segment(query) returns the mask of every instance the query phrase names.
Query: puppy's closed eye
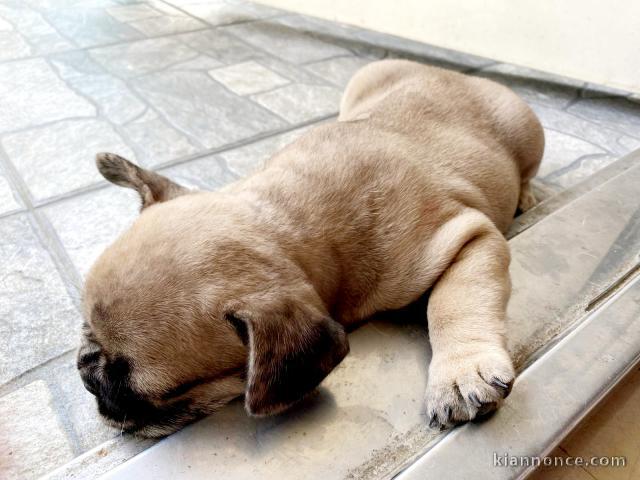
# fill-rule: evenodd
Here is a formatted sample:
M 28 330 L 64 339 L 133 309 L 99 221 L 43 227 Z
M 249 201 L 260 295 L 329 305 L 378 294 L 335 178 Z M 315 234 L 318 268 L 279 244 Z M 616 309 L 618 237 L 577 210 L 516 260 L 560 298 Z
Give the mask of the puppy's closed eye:
M 203 385 L 212 384 L 219 381 L 222 381 L 230 377 L 238 377 L 244 379 L 246 378 L 246 369 L 245 365 L 240 367 L 231 367 L 211 376 L 201 377 L 185 382 L 178 386 L 167 391 L 161 395 L 160 399 L 167 401 L 175 399 L 184 395 L 195 388 Z
M 166 392 L 161 396 L 162 400 L 170 400 L 181 396 L 188 392 L 192 389 L 209 381 L 210 380 L 205 378 L 201 378 L 190 381 L 184 383 Z

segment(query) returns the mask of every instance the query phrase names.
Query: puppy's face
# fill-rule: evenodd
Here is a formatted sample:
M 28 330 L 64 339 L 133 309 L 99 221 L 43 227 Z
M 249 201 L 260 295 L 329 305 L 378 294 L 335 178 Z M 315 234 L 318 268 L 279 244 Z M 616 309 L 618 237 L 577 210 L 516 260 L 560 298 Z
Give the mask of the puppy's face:
M 313 289 L 297 276 L 295 268 L 274 264 L 257 237 L 231 217 L 225 226 L 226 214 L 201 203 L 203 193 L 190 192 L 162 176 L 142 169 L 115 155 L 102 154 L 97 157 L 99 170 L 109 181 L 137 190 L 142 200 L 142 212 L 135 224 L 101 255 L 87 277 L 83 300 L 84 315 L 83 338 L 78 357 L 78 368 L 85 386 L 96 398 L 99 412 L 108 423 L 122 430 L 147 436 L 162 436 L 244 394 L 246 408 L 250 414 L 263 415 L 282 411 L 315 387 L 349 351 L 343 328 L 327 316 Z

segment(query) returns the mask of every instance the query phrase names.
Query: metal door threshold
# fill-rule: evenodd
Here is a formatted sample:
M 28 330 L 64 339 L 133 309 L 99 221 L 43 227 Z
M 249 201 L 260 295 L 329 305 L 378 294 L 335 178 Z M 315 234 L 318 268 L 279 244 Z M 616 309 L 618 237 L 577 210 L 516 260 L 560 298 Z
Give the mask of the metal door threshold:
M 503 408 L 485 423 L 462 426 L 450 432 L 430 431 L 422 408 L 430 355 L 423 308 L 412 317 L 405 312 L 402 322 L 390 319 L 371 322 L 350 334 L 351 353 L 323 383 L 317 394 L 285 414 L 261 420 L 247 417 L 239 400 L 156 444 L 107 472 L 104 479 L 313 478 L 462 478 L 516 478 L 525 474 L 526 469 L 493 468 L 493 452 L 540 455 L 550 450 L 579 419 L 633 366 L 640 353 L 640 287 L 635 275 L 640 249 L 640 165 L 627 165 L 618 174 L 564 205 L 511 239 L 513 292 L 508 311 L 508 346 L 521 374 Z M 97 478 L 83 467 L 74 470 L 67 467 L 50 474 L 48 478 Z M 77 465 L 90 463 L 100 455 L 93 451 L 78 460 Z

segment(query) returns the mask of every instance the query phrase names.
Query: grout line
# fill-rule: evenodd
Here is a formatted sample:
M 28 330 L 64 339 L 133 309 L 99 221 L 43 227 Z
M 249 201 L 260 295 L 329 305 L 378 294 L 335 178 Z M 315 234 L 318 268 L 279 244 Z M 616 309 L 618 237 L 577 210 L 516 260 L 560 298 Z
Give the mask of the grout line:
M 130 82 L 131 79 L 142 78 L 149 75 L 160 73 L 167 70 L 162 69 L 143 75 L 131 78 L 124 77 L 116 73 L 90 55 L 90 52 L 87 52 L 88 57 L 105 69 L 106 73 L 116 79 L 120 80 L 125 86 L 131 94 L 134 97 L 150 110 L 156 113 L 156 115 L 168 125 L 187 138 L 192 144 L 198 148 L 203 148 L 204 146 L 197 137 L 195 137 L 192 133 L 182 129 L 183 128 L 173 123 L 170 118 L 145 98 Z M 124 137 L 129 140 L 128 146 L 135 151 L 138 151 L 130 144 L 132 143 L 128 135 Z M 125 126 L 130 124 L 132 122 L 127 122 Z M 202 53 L 194 49 L 195 52 Z
M 93 105 L 96 110 L 96 114 L 94 118 L 98 121 L 103 121 L 109 125 L 123 140 L 126 145 L 135 153 L 136 160 L 144 164 L 144 160 L 146 157 L 146 152 L 135 142 L 131 140 L 125 128 L 127 124 L 121 125 L 114 122 L 105 114 L 102 104 L 89 95 L 84 93 L 79 89 L 70 81 L 62 76 L 58 69 L 49 58 L 43 59 L 62 83 L 73 92 L 77 95 Z M 143 116 L 151 107 L 131 91 L 131 95 L 137 98 L 145 108 L 139 116 Z M 105 68 L 105 75 L 109 76 L 110 72 Z M 125 87 L 129 90 L 132 89 L 124 82 Z M 120 80 L 114 74 L 113 79 Z M 92 57 L 88 57 L 93 61 Z M 83 77 L 88 77 L 88 74 Z
M 624 131 L 619 130 L 610 123 L 606 124 L 597 123 L 599 118 L 595 117 L 589 118 L 579 114 L 573 113 L 570 111 L 563 111 L 565 113 L 583 121 L 586 121 L 598 127 L 599 128 L 617 133 L 619 135 L 623 135 L 632 138 L 636 140 L 640 140 L 640 134 L 635 135 Z M 612 99 L 619 99 L 625 97 L 615 97 Z M 589 99 L 582 99 L 585 100 L 591 100 Z
M 338 113 L 336 112 L 317 117 L 297 124 L 289 124 L 283 128 L 261 133 L 245 139 L 230 143 L 220 147 L 215 147 L 199 153 L 158 164 L 154 169 L 161 169 L 179 165 L 195 159 L 234 150 L 269 138 L 277 136 L 309 126 L 319 124 L 325 121 L 333 118 L 337 118 Z
M 274 137 L 281 135 L 306 127 L 319 124 L 333 118 L 337 118 L 337 113 L 333 113 L 302 122 L 294 125 L 290 124 L 282 128 L 265 132 L 240 140 L 219 147 L 209 148 L 193 154 L 173 159 L 154 165 L 153 170 L 155 171 L 181 165 L 188 162 L 213 155 L 219 154 L 237 149 Z M 52 205 L 56 204 L 74 197 L 102 190 L 110 187 L 109 183 L 105 181 L 101 181 L 97 183 L 76 189 L 51 197 L 39 202 L 31 203 L 33 209 L 37 210 Z M 0 215 L 0 219 L 28 212 L 29 208 L 19 210 L 14 210 Z M 230 171 L 234 177 L 238 175 Z
M 0 133 L 0 137 L 4 137 L 10 135 L 17 134 L 25 132 L 31 132 L 37 130 L 41 128 L 45 128 L 65 121 L 83 121 L 99 119 L 97 115 L 97 109 L 96 111 L 96 115 L 78 116 L 66 117 L 53 120 L 13 130 L 5 130 Z M 76 94 L 75 90 L 71 90 Z M 81 99 L 85 99 L 83 95 Z M 41 59 L 46 62 L 46 59 Z M 56 71 L 53 73 L 57 75 Z
M 543 177 L 538 177 L 543 180 L 549 182 L 553 182 L 560 177 L 576 169 L 580 168 L 582 164 L 586 161 L 600 158 L 605 157 L 612 157 L 612 155 L 606 152 L 601 153 L 595 153 L 585 154 L 580 156 L 569 163 L 569 164 L 559 168 L 550 173 Z M 616 160 L 614 155 L 611 161 Z
M 337 117 L 337 113 L 332 113 L 324 116 L 293 125 L 288 125 L 283 128 L 262 133 L 232 143 L 226 144 L 220 147 L 210 148 L 191 155 L 180 157 L 154 165 L 153 170 L 159 170 L 177 166 L 195 160 L 206 157 L 223 153 L 250 145 L 272 137 L 276 137 L 305 127 L 312 126 Z M 36 210 L 56 204 L 77 196 L 106 189 L 110 187 L 109 183 L 103 180 L 102 181 L 66 192 L 46 199 L 39 202 L 32 203 L 32 208 Z M 19 210 L 14 210 L 0 214 L 0 219 L 26 213 L 31 210 L 27 208 L 23 208 Z M 230 171 L 234 177 L 238 175 Z
M 307 67 L 315 65 L 323 62 L 345 58 L 359 58 L 365 60 L 375 61 L 377 59 L 366 57 L 361 57 L 358 55 L 349 53 L 347 54 L 339 54 L 318 60 L 314 60 L 303 62 L 297 66 L 302 67 Z
M 234 92 L 228 87 L 224 84 L 214 78 L 206 72 L 202 72 L 209 80 L 213 82 L 220 87 L 229 94 L 238 99 L 243 99 L 263 112 L 278 119 L 285 125 L 291 125 L 291 123 L 279 114 L 267 108 L 258 102 L 254 100 L 250 96 L 265 92 L 256 92 L 256 94 L 245 95 L 241 95 Z M 271 91 L 286 87 L 291 84 L 286 84 L 284 85 L 280 85 L 271 89 Z
M 24 206 L 20 206 L 19 208 L 7 211 L 0 214 L 0 220 L 6 218 L 11 217 L 15 215 L 24 214 L 28 213 L 28 211 Z
M 110 185 L 107 181 L 101 180 L 97 183 L 96 183 L 54 196 L 40 202 L 35 205 L 36 209 L 46 208 L 46 207 L 74 197 L 101 190 L 108 188 Z
M 569 131 L 560 130 L 554 126 L 553 127 L 547 126 L 543 126 L 545 131 L 551 131 L 565 135 L 589 144 L 594 147 L 598 148 L 611 155 L 617 156 L 621 156 L 621 151 L 615 152 L 602 145 L 591 142 L 588 138 L 581 137 Z M 564 112 L 565 114 L 570 116 L 577 120 L 589 123 L 590 126 L 598 130 L 617 135 L 615 142 L 622 136 L 628 136 L 624 133 L 607 127 L 601 126 L 589 120 L 576 116 L 569 112 Z M 623 156 L 633 150 L 629 150 L 622 154 Z M 553 109 L 553 110 L 560 111 L 560 110 Z M 539 106 L 541 104 L 535 104 Z M 635 138 L 630 136 L 629 136 L 630 138 Z
M 228 27 L 239 25 L 264 22 L 275 19 L 279 19 L 288 16 L 288 12 L 282 15 L 278 15 L 270 17 L 257 18 L 244 21 L 233 22 L 226 24 L 215 25 L 202 18 L 193 15 L 177 6 L 171 4 L 164 0 L 157 0 L 180 11 L 190 17 L 204 22 L 211 27 L 207 30 L 217 31 L 229 36 L 238 41 L 250 49 L 258 52 L 263 56 L 284 64 L 295 69 L 299 68 L 303 72 L 318 80 L 320 83 L 331 85 L 321 77 L 305 69 L 303 64 L 298 65 L 277 56 L 257 46 L 246 41 L 241 37 L 228 30 Z M 285 73 L 275 72 L 286 77 L 292 82 L 301 83 L 288 76 Z M 206 53 L 187 44 L 189 46 L 200 53 L 207 55 Z M 247 61 L 252 59 L 258 61 L 260 57 L 247 59 Z M 228 66 L 227 64 L 222 66 Z
M 77 348 L 74 347 L 46 360 L 14 377 L 0 386 L 0 398 L 22 389 L 29 384 L 38 381 L 43 381 L 51 395 L 52 405 L 57 420 L 63 428 L 66 437 L 69 442 L 75 457 L 84 452 L 81 435 L 78 429 L 78 425 L 75 425 L 72 416 L 68 410 L 69 402 L 69 395 L 62 386 L 58 378 L 47 375 L 47 367 L 54 364 L 59 363 L 66 365 L 75 364 L 75 356 Z
M 44 361 L 39 364 L 32 367 L 7 381 L 0 386 L 0 398 L 11 393 L 34 381 L 41 380 L 49 381 L 50 379 L 39 377 L 38 373 L 42 367 L 46 366 L 55 362 L 66 356 L 68 356 L 76 351 L 76 347 L 64 351 L 59 354 Z
M 219 147 L 212 148 L 190 155 L 174 159 L 160 163 L 154 166 L 152 170 L 158 170 L 180 165 L 190 161 L 209 156 L 226 152 L 270 138 L 312 125 L 321 123 L 329 119 L 336 117 L 336 114 L 330 114 L 309 121 L 294 125 L 290 125 L 282 129 L 266 132 L 232 143 Z M 100 182 L 77 189 L 49 198 L 36 204 L 35 208 L 39 209 L 74 197 L 111 187 L 109 183 L 105 181 Z M 0 215 L 0 218 L 9 217 L 27 211 L 23 209 L 19 211 L 13 211 Z M 231 172 L 234 176 L 238 175 Z
M 38 9 L 31 6 L 30 7 L 31 10 L 38 13 L 50 27 L 54 29 L 58 35 L 67 40 L 69 43 L 77 48 L 82 48 L 73 38 L 67 35 L 65 31 L 60 29 L 50 18 L 50 11 L 46 9 Z
M 27 210 L 20 212 L 26 215 L 38 239 L 51 258 L 58 272 L 74 306 L 79 310 L 80 304 L 80 292 L 82 280 L 55 230 L 45 215 L 36 209 L 28 187 L 0 145 L 0 163 L 3 163 L 5 173 L 18 194 Z

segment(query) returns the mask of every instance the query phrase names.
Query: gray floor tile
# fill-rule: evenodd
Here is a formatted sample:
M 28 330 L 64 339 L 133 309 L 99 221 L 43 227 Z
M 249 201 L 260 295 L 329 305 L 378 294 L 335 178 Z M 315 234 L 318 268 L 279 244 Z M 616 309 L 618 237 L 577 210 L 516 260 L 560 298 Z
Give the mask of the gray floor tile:
M 371 59 L 362 58 L 353 56 L 346 56 L 325 60 L 307 65 L 305 68 L 309 70 L 318 76 L 335 85 L 343 89 L 354 74 L 361 68 L 372 61 Z
M 247 22 L 270 17 L 284 13 L 280 10 L 266 6 L 248 2 L 224 0 L 195 1 L 191 0 L 185 1 L 176 1 L 172 0 L 169 2 L 178 6 L 185 11 L 192 15 L 201 19 L 214 26 L 223 25 L 241 22 Z
M 0 214 L 3 214 L 21 209 L 23 206 L 16 191 L 13 189 L 5 172 L 0 164 Z
M 343 48 L 355 55 L 372 59 L 379 59 L 387 56 L 387 50 L 371 42 L 362 39 L 357 36 L 364 31 L 356 27 L 329 21 L 323 19 L 294 14 L 291 14 L 272 20 L 275 23 L 290 27 L 301 33 Z
M 133 222 L 138 215 L 140 202 L 136 193 L 131 190 L 113 186 L 109 187 L 61 201 L 42 208 L 57 233 L 78 271 L 84 276 L 88 271 L 95 260 L 109 244 Z
M 552 130 L 545 130 L 545 150 L 542 162 L 537 176 L 545 178 L 557 171 L 574 164 L 578 159 L 586 157 L 607 155 L 606 151 L 592 144 L 578 138 L 559 132 Z
M 115 19 L 104 10 L 99 8 L 91 8 L 92 5 L 83 5 L 82 7 L 62 8 L 51 9 L 46 15 L 47 19 L 59 30 L 81 47 L 91 47 L 111 43 L 145 38 L 143 34 L 134 28 Z M 109 6 L 114 4 L 110 2 Z
M 97 115 L 94 106 L 68 88 L 57 76 L 48 64 L 43 59 L 32 59 L 0 65 L 0 76 L 3 80 L 0 85 L 0 133 L 39 125 L 49 122 L 66 118 L 84 116 L 89 117 Z
M 66 120 L 42 127 L 2 136 L 2 144 L 8 156 L 18 170 L 34 198 L 39 201 L 90 185 L 101 180 L 94 163 L 95 153 L 103 151 L 113 151 L 133 160 L 136 156 L 116 131 L 107 122 L 88 118 L 87 120 Z
M 255 61 L 250 61 L 216 69 L 209 70 L 209 75 L 230 90 L 239 95 L 247 95 L 269 90 L 282 85 L 289 83 L 289 80 L 284 78 Z
M 112 7 L 106 9 L 109 14 L 120 21 L 126 23 L 147 36 L 166 35 L 206 28 L 206 24 L 185 14 L 163 2 L 157 1 L 150 1 L 144 4 L 135 4 Z
M 625 90 L 622 90 L 618 88 L 604 85 L 587 82 L 584 87 L 582 91 L 582 98 L 595 98 L 618 97 L 631 97 L 630 92 Z
M 67 80 L 72 80 L 81 77 L 106 74 L 107 72 L 104 67 L 91 58 L 87 52 L 83 50 L 76 50 L 67 52 L 59 53 L 49 56 L 49 60 L 61 78 Z
M 134 28 L 147 36 L 153 36 L 166 35 L 197 30 L 206 28 L 205 24 L 193 18 L 185 16 L 161 16 L 128 23 Z
M 0 7 L 0 32 L 4 32 L 13 30 L 13 26 L 11 23 L 4 19 L 2 13 L 4 13 L 4 11 L 6 7 Z
M 143 114 L 148 107 L 133 94 L 125 82 L 108 73 L 105 69 L 91 58 L 86 51 L 74 51 L 51 56 L 50 61 L 61 77 L 77 92 L 81 94 L 98 106 L 101 116 L 116 124 L 123 124 L 133 120 Z
M 212 155 L 196 159 L 182 164 L 161 170 L 161 173 L 168 176 L 180 184 L 190 189 L 205 190 L 215 190 L 237 179 L 237 176 L 232 173 L 226 168 L 224 160 L 218 155 Z
M 348 50 L 305 34 L 291 27 L 278 23 L 266 21 L 259 21 L 250 23 L 234 25 L 222 28 L 225 32 L 229 32 L 260 49 L 267 51 L 271 54 L 295 64 L 308 63 L 336 56 L 349 54 Z
M 136 96 L 125 82 L 111 75 L 85 52 L 68 52 L 53 57 L 51 61 L 64 79 L 78 91 L 89 98 L 99 106 L 101 115 L 119 126 L 119 131 L 124 134 L 132 147 L 136 150 L 138 161 L 147 166 L 151 166 L 195 153 L 202 148 L 198 143 L 171 126 Z M 205 72 L 212 68 L 220 66 L 219 62 L 196 52 L 196 56 L 184 62 L 173 64 L 169 68 L 173 70 L 200 71 Z
M 106 425 L 102 422 L 98 413 L 95 398 L 84 387 L 76 367 L 76 352 L 71 352 L 69 355 L 43 367 L 43 371 L 38 374 L 44 378 L 54 397 L 54 403 L 59 414 L 65 418 L 65 430 L 68 436 L 72 439 L 75 452 L 79 454 L 119 435 L 119 431 Z
M 126 23 L 158 17 L 163 14 L 149 5 L 144 3 L 135 3 L 137 4 L 123 5 L 119 5 L 106 8 L 107 13 L 119 21 Z
M 34 8 L 46 11 L 57 9 L 77 8 L 81 7 L 86 8 L 102 9 L 114 6 L 122 3 L 122 0 L 20 0 L 24 3 Z
M 170 66 L 167 70 L 172 71 L 197 71 L 205 73 L 211 69 L 218 68 L 224 64 L 208 55 L 198 53 L 197 56 L 185 61 L 176 63 Z
M 19 33 L 12 31 L 0 31 L 0 61 L 16 59 L 27 57 L 31 55 L 32 51 L 29 45 Z
M 89 75 L 77 78 L 67 80 L 70 85 L 79 93 L 80 93 L 97 105 L 101 116 L 113 123 L 119 125 L 129 122 L 142 115 L 147 108 L 145 104 L 134 95 L 123 81 L 108 74 L 101 75 Z
M 485 68 L 474 74 L 476 75 L 491 79 L 512 89 L 526 101 L 532 104 L 539 104 L 554 108 L 561 109 L 567 106 L 578 97 L 579 88 L 569 84 L 557 83 L 548 83 L 541 80 L 533 79 L 519 74 L 519 69 L 506 68 L 503 63 Z
M 226 162 L 228 168 L 233 172 L 239 176 L 246 176 L 262 168 L 265 162 L 275 153 L 298 138 L 312 127 L 305 127 L 258 141 L 239 148 L 221 153 L 220 155 Z
M 592 98 L 588 99 L 582 99 L 569 107 L 567 111 L 582 118 L 589 119 L 598 124 L 621 132 L 633 137 L 640 138 L 640 104 L 623 98 Z
M 51 395 L 44 382 L 38 381 L 0 398 L 0 415 L 2 426 L 0 430 L 0 465 L 2 465 L 2 477 L 6 480 L 30 480 L 48 472 L 52 467 L 60 465 L 73 458 L 73 452 L 64 432 L 51 405 L 52 401 Z
M 307 32 L 312 34 L 330 36 L 339 39 L 345 39 L 353 41 L 358 41 L 358 37 L 364 30 L 358 27 L 341 23 L 331 21 L 316 17 L 307 16 L 288 11 L 287 14 L 275 20 L 279 23 L 288 25 L 301 31 Z
M 175 64 L 193 59 L 198 56 L 198 52 L 173 38 L 158 38 L 143 40 L 129 43 L 92 49 L 90 53 L 91 57 L 115 74 L 124 78 L 143 75 L 164 70 Z
M 79 316 L 50 257 L 37 238 L 24 213 L 0 219 L 0 302 L 0 366 L 0 384 L 76 346 L 77 336 L 68 332 L 75 332 L 79 326 Z
M 564 86 L 575 90 L 580 89 L 584 86 L 584 82 L 582 81 L 526 67 L 504 63 L 498 63 L 482 69 L 485 72 L 490 72 L 502 75 L 506 77 L 512 77 L 521 78 L 544 83 Z
M 334 87 L 313 85 L 293 84 L 268 92 L 252 96 L 251 98 L 270 110 L 276 113 L 291 123 L 298 123 L 318 118 L 338 112 L 341 95 L 340 91 Z
M 241 62 L 252 58 L 258 55 L 255 49 L 240 40 L 217 29 L 215 30 L 206 30 L 178 35 L 174 37 L 187 45 L 200 52 L 206 54 L 219 61 L 225 64 L 232 64 Z
M 632 151 L 640 148 L 640 138 L 631 137 L 624 135 L 618 138 L 617 142 L 622 148 L 623 153 L 625 154 Z
M 537 104 L 531 104 L 532 108 L 545 128 L 564 133 L 581 139 L 602 148 L 612 154 L 621 156 L 636 148 L 640 148 L 640 140 L 630 137 L 610 127 L 596 123 L 596 119 L 601 115 L 593 111 L 594 115 L 590 115 L 588 119 L 582 118 L 565 111 Z
M 361 40 L 389 50 L 388 58 L 404 58 L 413 59 L 425 63 L 443 67 L 458 71 L 481 68 L 496 63 L 493 60 L 453 50 L 446 49 L 395 36 L 367 30 L 359 30 L 353 34 L 353 37 Z
M 586 179 L 601 169 L 615 161 L 616 157 L 606 154 L 595 154 L 582 157 L 575 161 L 571 164 L 557 170 L 545 177 L 545 181 L 564 189 L 568 188 Z
M 259 54 L 254 57 L 259 63 L 280 75 L 294 82 L 309 85 L 328 85 L 329 83 L 324 79 L 308 70 L 303 66 L 296 66 L 283 60 L 264 54 Z
M 153 167 L 159 164 L 197 153 L 201 148 L 189 137 L 172 127 L 168 123 L 152 110 L 147 110 L 143 115 L 123 126 L 122 130 L 140 153 L 139 161 L 147 167 Z
M 248 100 L 230 93 L 207 75 L 199 72 L 165 72 L 135 79 L 132 83 L 133 87 L 179 129 L 184 132 L 189 132 L 193 138 L 197 138 L 207 148 L 215 147 L 246 138 L 256 134 L 282 127 L 283 121 Z
M 28 45 L 30 55 L 39 55 L 68 50 L 76 47 L 74 44 L 65 38 L 50 25 L 39 12 L 33 10 L 21 3 L 12 2 L 7 4 L 0 4 L 0 18 L 4 18 L 24 39 Z

